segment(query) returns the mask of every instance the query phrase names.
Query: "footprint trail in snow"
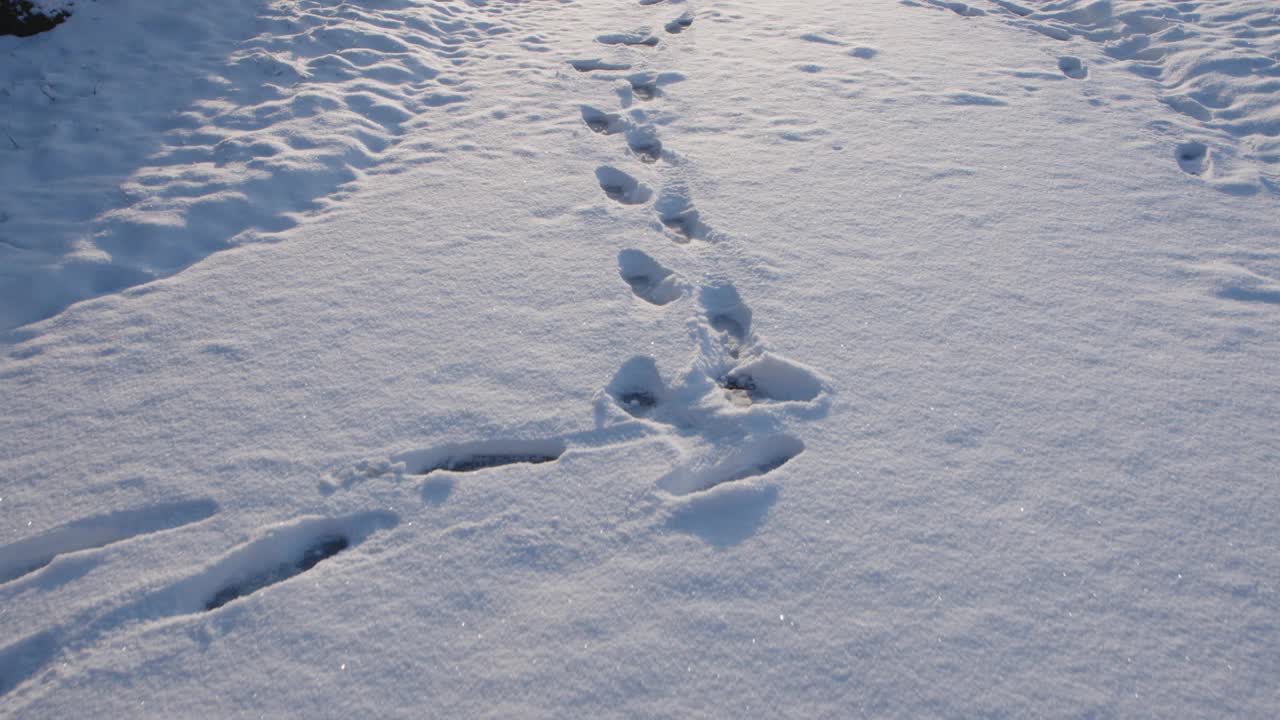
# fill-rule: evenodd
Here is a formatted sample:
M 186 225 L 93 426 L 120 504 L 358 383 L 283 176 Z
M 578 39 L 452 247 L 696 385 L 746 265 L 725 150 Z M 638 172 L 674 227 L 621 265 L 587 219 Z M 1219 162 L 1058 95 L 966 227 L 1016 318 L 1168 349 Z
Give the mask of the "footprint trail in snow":
M 680 445 L 692 449 L 686 461 L 656 481 L 658 488 L 674 496 L 689 495 L 772 472 L 803 452 L 805 445 L 798 437 L 778 430 L 789 423 L 784 405 L 800 403 L 824 407 L 832 388 L 815 372 L 769 351 L 753 331 L 753 314 L 731 281 L 723 279 L 705 283 L 696 293 L 703 312 L 693 325 L 697 356 L 689 369 L 671 385 L 663 380 L 655 358 L 639 354 L 622 365 L 605 389 L 606 398 L 631 417 L 652 424 Z M 668 268 L 641 250 L 630 248 L 619 253 L 619 274 L 636 297 L 658 307 L 675 306 L 685 293 L 680 269 Z M 686 182 L 669 177 L 653 206 L 664 235 L 684 246 L 694 241 L 731 244 L 733 239 L 712 233 L 693 203 Z M 665 145 L 651 125 L 634 126 L 619 115 L 583 105 L 583 120 L 592 131 L 604 135 L 624 132 L 629 152 L 643 164 L 654 164 L 664 156 Z M 648 204 L 653 192 L 624 171 L 606 165 L 597 171 L 597 178 L 608 198 L 627 204 Z M 643 70 L 625 78 L 630 90 L 621 97 L 624 110 L 634 99 L 655 104 L 664 98 L 662 86 L 685 77 L 679 73 Z M 669 22 L 664 28 L 674 36 L 693 26 L 695 14 L 690 11 Z
M 791 426 L 824 415 L 834 389 L 819 373 L 775 353 L 755 331 L 753 312 L 724 271 L 716 269 L 717 259 L 735 240 L 712 231 L 693 202 L 686 178 L 673 174 L 678 164 L 658 162 L 672 157 L 648 110 L 631 109 L 636 100 L 659 107 L 666 96 L 663 88 L 684 79 L 680 72 L 643 67 L 626 76 L 609 75 L 609 71 L 630 70 L 639 56 L 632 55 L 626 62 L 603 58 L 569 60 L 574 69 L 588 76 L 623 83 L 617 111 L 596 102 L 577 106 L 583 125 L 618 151 L 617 160 L 597 166 L 593 179 L 607 200 L 625 207 L 644 207 L 656 216 L 655 236 L 672 240 L 692 267 L 662 262 L 637 247 L 621 248 L 616 259 L 620 282 L 650 312 L 691 312 L 692 363 L 670 382 L 665 381 L 655 357 L 639 353 L 622 364 L 595 401 L 598 429 L 569 435 L 531 439 L 519 437 L 468 440 L 398 453 L 384 460 L 363 461 L 343 469 L 319 486 L 325 495 L 374 479 L 409 480 L 417 484 L 430 503 L 449 496 L 455 474 L 528 473 L 536 466 L 554 464 L 567 453 L 586 452 L 633 442 L 665 441 L 681 449 L 678 464 L 654 480 L 655 488 L 670 497 L 689 496 L 771 473 L 805 452 L 805 445 Z M 606 45 L 651 47 L 658 41 L 646 31 L 597 35 L 596 42 Z M 669 34 L 679 35 L 694 26 L 695 12 L 690 9 L 664 25 Z M 636 174 L 647 165 L 664 181 L 657 190 Z M 709 277 L 696 288 L 685 277 Z M 608 405 L 621 412 L 610 425 Z M 701 252 L 718 244 L 719 252 Z M 682 301 L 696 298 L 696 306 Z
M 81 651 L 97 645 L 107 634 L 120 632 L 121 628 L 143 626 L 176 617 L 216 611 L 227 605 L 315 569 L 319 565 L 363 543 L 373 535 L 399 525 L 399 517 L 391 512 L 373 511 L 338 517 L 303 517 L 264 529 L 253 539 L 234 548 L 186 578 L 109 610 L 95 607 L 83 611 L 70 622 L 42 630 L 0 647 L 0 697 L 5 695 L 39 673 L 65 653 Z M 206 501 L 175 506 L 176 517 L 195 519 L 212 513 L 213 507 Z M 102 516 L 159 530 L 154 509 L 141 514 Z M 81 525 L 100 527 L 105 523 L 96 518 Z

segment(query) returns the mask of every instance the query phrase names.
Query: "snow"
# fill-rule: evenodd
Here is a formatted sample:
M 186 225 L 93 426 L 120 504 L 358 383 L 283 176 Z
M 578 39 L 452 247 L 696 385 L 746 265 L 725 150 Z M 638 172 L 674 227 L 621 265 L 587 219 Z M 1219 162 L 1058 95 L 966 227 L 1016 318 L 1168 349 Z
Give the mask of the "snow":
M 75 10 L 76 4 L 76 0 L 28 0 L 33 10 L 45 15 L 51 15 L 61 12 L 70 12 Z
M 1194 147 L 1197 161 L 1180 163 L 1185 172 L 1204 177 L 1223 191 L 1250 194 L 1264 187 L 1274 192 L 1280 190 L 1280 78 L 1280 7 L 1266 0 L 1221 0 L 1214 2 L 1173 3 L 1150 0 L 1119 3 L 1108 0 L 1074 0 L 1020 4 L 1003 0 L 992 0 L 1003 12 L 1001 20 L 1064 42 L 1077 37 L 1102 45 L 1099 62 L 1111 62 L 1153 81 L 1156 98 L 1178 114 L 1153 121 L 1152 129 L 1197 138 L 1178 150 L 1179 159 L 1187 157 L 1185 147 Z M 1059 66 L 1068 77 L 1082 80 L 1088 72 L 1079 58 L 1064 55 Z M 924 0 L 928 4 L 968 16 L 986 12 L 965 4 Z
M 0 40 L 0 158 L 0 547 L 0 717 L 933 717 L 937 716 L 1270 717 L 1279 703 L 1280 274 L 1276 92 L 1280 14 L 1255 0 L 814 3 L 791 0 L 443 2 L 230 2 L 209 6 L 127 0 L 82 4 L 52 33 Z

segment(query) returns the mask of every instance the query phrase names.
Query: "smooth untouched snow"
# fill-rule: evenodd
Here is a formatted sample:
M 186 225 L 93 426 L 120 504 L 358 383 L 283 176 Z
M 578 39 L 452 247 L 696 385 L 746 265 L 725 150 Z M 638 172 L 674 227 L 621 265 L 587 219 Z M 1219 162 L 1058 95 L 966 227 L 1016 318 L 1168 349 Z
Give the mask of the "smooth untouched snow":
M 1277 8 L 1264 0 L 811 3 L 800 0 L 526 0 L 79 3 L 65 24 L 33 38 L 0 38 L 0 376 L 0 717 L 1272 717 L 1280 703 L 1280 248 Z

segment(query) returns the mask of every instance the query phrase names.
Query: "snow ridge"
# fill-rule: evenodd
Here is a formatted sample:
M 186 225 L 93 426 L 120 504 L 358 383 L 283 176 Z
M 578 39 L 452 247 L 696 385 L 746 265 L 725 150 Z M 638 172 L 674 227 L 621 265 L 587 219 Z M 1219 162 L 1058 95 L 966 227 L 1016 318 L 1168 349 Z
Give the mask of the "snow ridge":
M 81 520 L 0 549 L 0 583 L 6 583 L 37 571 L 47 566 L 60 556 L 103 547 L 139 536 L 198 522 L 212 516 L 219 507 L 211 499 L 164 504 L 136 510 L 117 512 Z
M 128 8 L 85 5 L 59 30 L 27 41 L 0 37 L 0 54 L 18 42 L 43 42 L 44 52 L 13 54 L 20 61 L 0 63 L 0 92 L 14 110 L 4 119 L 0 181 L 8 194 L 0 199 L 0 332 L 56 314 L 71 303 L 171 275 L 215 252 L 262 239 L 296 224 L 298 215 L 324 209 L 327 201 L 387 158 L 387 151 L 437 113 L 455 112 L 469 97 L 465 70 L 471 55 L 510 29 L 452 4 L 397 2 L 334 4 L 312 0 L 295 3 L 148 4 L 136 1 Z M 150 57 L 187 58 L 182 71 L 156 65 Z

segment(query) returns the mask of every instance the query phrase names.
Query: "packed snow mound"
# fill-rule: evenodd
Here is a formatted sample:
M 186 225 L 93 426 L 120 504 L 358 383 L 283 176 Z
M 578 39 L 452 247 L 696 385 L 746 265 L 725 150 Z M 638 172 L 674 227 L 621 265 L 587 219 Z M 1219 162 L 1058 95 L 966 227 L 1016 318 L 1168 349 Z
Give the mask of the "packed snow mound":
M 944 8 L 966 17 L 991 16 L 1065 43 L 1078 44 L 1079 39 L 1094 44 L 1097 65 L 1115 64 L 1153 82 L 1153 98 L 1174 112 L 1153 122 L 1152 129 L 1178 139 L 1174 155 L 1182 171 L 1201 177 L 1228 193 L 1249 194 L 1264 189 L 1280 193 L 1280 9 L 1273 0 L 1192 0 L 1184 3 L 1165 0 L 1018 0 L 989 0 L 989 13 L 964 3 L 921 0 L 929 6 Z M 1062 57 L 1059 67 L 1070 79 L 1087 78 L 1087 65 L 1075 56 Z M 916 0 L 902 0 L 904 4 L 917 5 Z
M 468 98 L 466 71 L 470 56 L 507 29 L 479 10 L 460 4 L 377 2 L 360 4 L 227 2 L 201 3 L 127 1 L 83 4 L 60 31 L 26 39 L 0 36 L 0 94 L 6 109 L 0 148 L 0 331 L 50 316 L 74 302 L 168 276 L 219 250 L 264 239 L 296 224 L 299 215 L 325 208 L 327 201 L 384 160 L 389 150 L 436 114 L 460 111 Z

